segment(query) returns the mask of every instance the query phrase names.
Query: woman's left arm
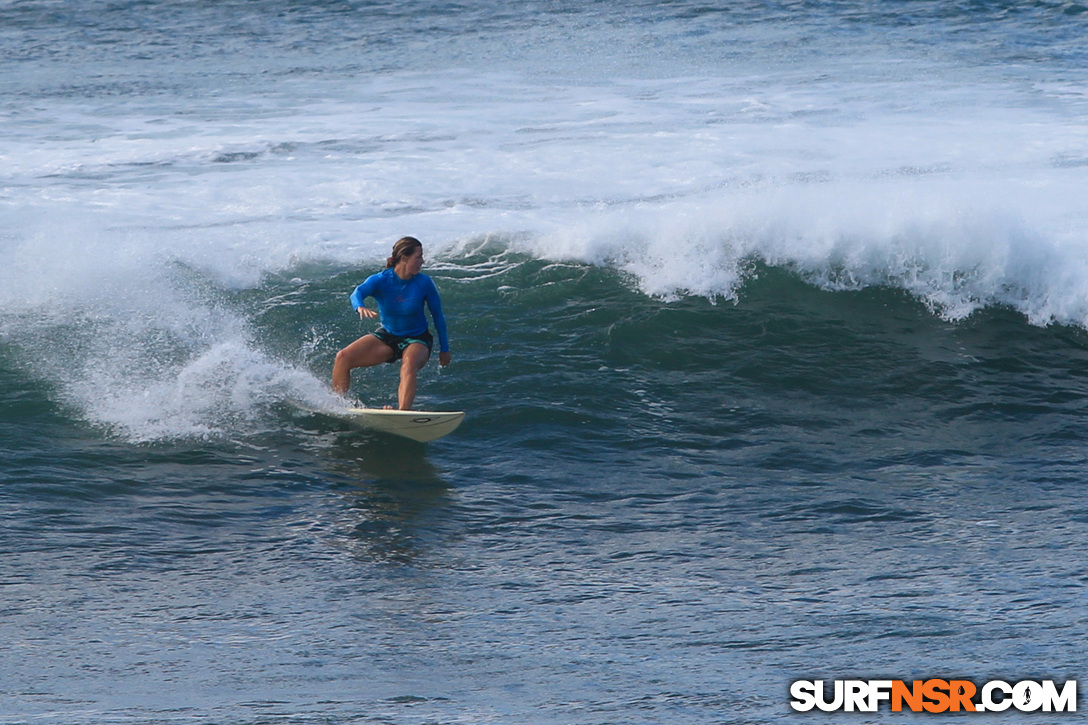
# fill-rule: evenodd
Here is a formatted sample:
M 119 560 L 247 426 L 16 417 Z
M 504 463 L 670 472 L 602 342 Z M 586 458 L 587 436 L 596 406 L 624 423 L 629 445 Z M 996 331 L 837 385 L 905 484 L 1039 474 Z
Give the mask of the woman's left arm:
M 439 356 L 439 362 L 442 367 L 450 364 L 451 356 L 446 322 L 439 293 L 433 281 L 428 278 L 429 286 L 425 299 L 438 334 L 440 351 Z

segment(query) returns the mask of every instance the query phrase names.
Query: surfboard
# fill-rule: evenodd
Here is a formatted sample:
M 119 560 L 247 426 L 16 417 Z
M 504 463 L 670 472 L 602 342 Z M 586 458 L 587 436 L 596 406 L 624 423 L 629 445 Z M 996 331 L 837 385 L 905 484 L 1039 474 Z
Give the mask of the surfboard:
M 427 442 L 435 440 L 451 433 L 461 424 L 466 414 L 462 411 L 424 411 L 410 410 L 404 411 L 373 408 L 348 408 L 333 414 L 366 428 L 404 437 L 421 442 Z

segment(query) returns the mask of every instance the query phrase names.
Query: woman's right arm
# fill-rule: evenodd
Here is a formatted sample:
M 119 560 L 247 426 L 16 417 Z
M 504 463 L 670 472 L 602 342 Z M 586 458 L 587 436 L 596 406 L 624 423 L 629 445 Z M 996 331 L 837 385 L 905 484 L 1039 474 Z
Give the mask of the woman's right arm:
M 372 275 L 355 289 L 349 298 L 353 308 L 358 312 L 360 319 L 369 318 L 375 318 L 379 316 L 378 312 L 368 308 L 363 304 L 366 297 L 373 295 L 376 279 L 376 275 Z

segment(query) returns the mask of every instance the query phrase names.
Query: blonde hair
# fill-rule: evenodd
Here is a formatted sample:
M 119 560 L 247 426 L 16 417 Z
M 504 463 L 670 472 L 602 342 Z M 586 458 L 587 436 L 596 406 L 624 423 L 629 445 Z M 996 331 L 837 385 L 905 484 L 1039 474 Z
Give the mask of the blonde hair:
M 400 262 L 402 258 L 415 254 L 417 249 L 422 249 L 422 243 L 417 239 L 410 236 L 406 236 L 397 241 L 393 246 L 392 255 L 387 259 L 386 268 L 393 268 Z

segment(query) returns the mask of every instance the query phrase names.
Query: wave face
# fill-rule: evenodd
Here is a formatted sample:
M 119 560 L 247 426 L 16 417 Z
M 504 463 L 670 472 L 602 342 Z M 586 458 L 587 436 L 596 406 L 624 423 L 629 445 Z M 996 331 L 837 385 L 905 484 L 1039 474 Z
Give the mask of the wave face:
M 37 643 L 0 667 L 13 692 L 4 707 L 14 721 L 33 715 L 58 723 L 191 720 L 194 711 L 254 724 L 276 718 L 332 722 L 441 720 L 559 722 L 769 721 L 785 708 L 783 681 L 868 667 L 898 674 L 944 663 L 964 672 L 1024 671 L 1045 651 L 1061 665 L 1083 661 L 1078 583 L 1087 514 L 1083 501 L 1088 334 L 1076 327 L 1036 327 L 1006 308 L 990 308 L 951 324 L 899 289 L 824 290 L 792 270 L 753 263 L 731 304 L 691 294 L 668 300 L 643 293 L 633 275 L 605 265 L 545 260 L 493 239 L 429 258 L 452 323 L 454 366 L 422 372 L 420 404 L 469 411 L 455 435 L 424 447 L 374 436 L 296 409 L 328 404 L 327 375 L 336 347 L 366 331 L 344 301 L 361 272 L 311 262 L 234 288 L 182 266 L 151 286 L 175 305 L 156 317 L 125 296 L 91 305 L 99 314 L 16 321 L 0 355 L 0 448 L 5 454 L 0 539 L 8 613 L 0 623 L 0 641 Z M 356 375 L 353 393 L 373 404 L 393 402 L 397 372 L 390 367 Z M 149 695 L 165 672 L 175 685 L 167 694 Z
M 819 677 L 1074 677 L 1088 657 L 1083 617 L 1088 336 L 1088 50 L 1088 13 L 1081 2 L 694 2 L 251 0 L 0 0 L 0 562 L 0 722 L 106 722 L 784 722 L 789 681 Z M 328 382 L 335 351 L 370 328 L 353 316 L 346 297 L 407 233 L 422 239 L 450 321 L 454 366 L 424 368 L 419 405 L 469 411 L 456 435 L 422 448 L 364 433 L 300 409 L 336 406 Z M 355 375 L 352 394 L 370 404 L 392 403 L 397 373 L 389 366 Z
M 620 273 L 649 298 L 738 301 L 756 269 L 781 269 L 822 290 L 898 289 L 908 293 L 946 321 L 959 321 L 990 307 L 1012 308 L 1034 325 L 1084 326 L 1088 317 L 1088 213 L 1080 200 L 1088 177 L 1081 32 L 1086 21 L 1075 5 L 972 3 L 894 10 L 863 3 L 733 5 L 716 11 L 696 3 L 628 6 L 534 3 L 510 12 L 494 5 L 266 4 L 193 2 L 181 4 L 87 3 L 73 9 L 44 4 L 3 4 L 6 99 L 2 208 L 7 222 L 0 261 L 4 338 L 89 417 L 149 438 L 171 434 L 155 410 L 197 432 L 208 411 L 188 408 L 190 379 L 234 380 L 219 394 L 244 401 L 280 387 L 314 387 L 301 350 L 285 366 L 252 331 L 260 312 L 222 305 L 223 290 L 260 290 L 267 279 L 313 263 L 331 272 L 374 266 L 393 239 L 411 232 L 445 257 L 490 239 L 535 259 L 588 264 Z M 148 410 L 131 420 L 110 399 L 131 398 L 132 390 L 147 398 Z

